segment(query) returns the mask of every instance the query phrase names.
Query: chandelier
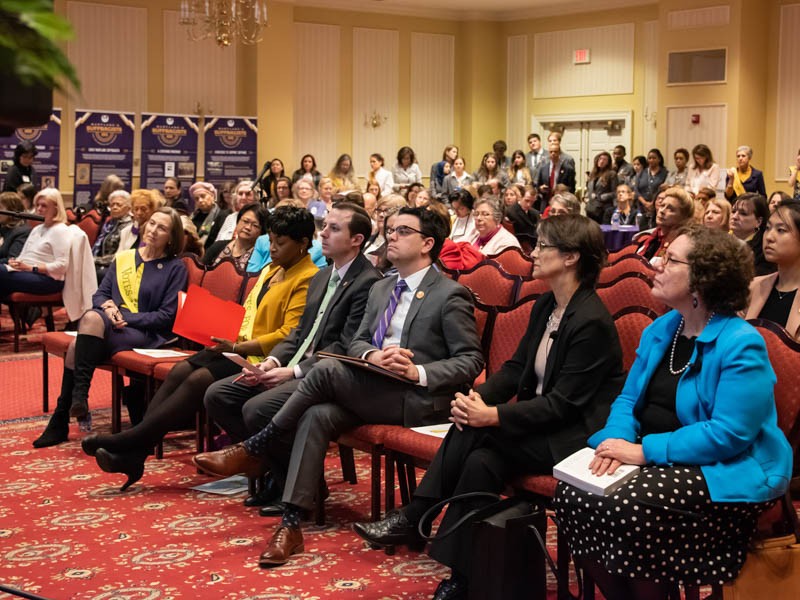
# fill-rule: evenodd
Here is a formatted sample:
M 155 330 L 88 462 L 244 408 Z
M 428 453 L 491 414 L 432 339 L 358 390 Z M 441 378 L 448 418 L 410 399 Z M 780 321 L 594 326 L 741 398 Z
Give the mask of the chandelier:
M 227 47 L 237 39 L 244 44 L 252 45 L 261 41 L 261 31 L 268 23 L 266 0 L 181 0 L 179 23 L 187 27 L 189 37 L 192 41 L 213 38 L 220 47 Z

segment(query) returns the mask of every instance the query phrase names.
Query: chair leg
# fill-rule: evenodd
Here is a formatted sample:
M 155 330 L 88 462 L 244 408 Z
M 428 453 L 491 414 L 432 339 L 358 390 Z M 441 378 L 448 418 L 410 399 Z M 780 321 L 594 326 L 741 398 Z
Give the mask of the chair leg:
M 49 332 L 55 331 L 54 319 L 53 314 L 53 310 L 52 306 L 47 306 L 47 314 L 45 317 L 46 330 Z
M 111 426 L 113 434 L 119 433 L 121 429 L 122 397 L 122 391 L 119 386 L 118 379 L 121 374 L 119 368 L 116 366 L 112 366 L 112 413 Z
M 397 459 L 393 451 L 387 449 L 384 453 L 384 463 L 385 467 L 384 480 L 384 486 L 385 496 L 384 505 L 386 513 L 394 509 L 395 501 L 395 462 Z M 401 475 L 400 471 L 398 469 L 398 475 Z M 402 482 L 402 475 L 400 479 Z
M 557 528 L 557 598 L 560 600 L 569 600 L 571 597 L 569 589 L 569 585 L 568 574 L 569 570 L 570 554 L 567 542 L 565 537 Z
M 201 406 L 196 414 L 196 427 L 195 431 L 196 453 L 200 453 L 204 452 L 204 448 L 206 424 L 206 412 L 204 406 Z
M 42 401 L 43 413 L 49 413 L 49 355 L 46 349 L 43 348 L 42 353 L 42 382 L 43 388 Z
M 383 449 L 382 446 L 373 446 L 371 452 L 371 517 L 372 521 L 376 521 L 380 519 L 381 515 L 381 457 Z
M 319 483 L 314 513 L 315 521 L 316 526 L 324 526 L 325 524 L 324 492 L 325 488 L 325 481 L 323 476 Z
M 15 304 L 9 304 L 9 311 L 12 321 L 14 330 L 13 332 L 14 340 L 13 345 L 14 349 L 14 353 L 19 353 L 20 338 L 23 328 L 22 318 L 19 313 L 19 306 Z
M 415 491 L 417 486 L 415 468 L 413 460 L 409 460 L 406 467 L 406 477 L 407 481 L 409 498 L 409 502 Z
M 343 479 L 352 485 L 357 485 L 357 478 L 355 466 L 353 450 L 351 447 L 340 444 L 338 444 L 341 465 L 343 477 Z
M 410 458 L 405 456 L 399 456 L 396 462 L 398 474 L 398 484 L 400 495 L 400 501 L 402 506 L 407 505 L 410 501 L 410 497 L 408 485 L 408 471 Z

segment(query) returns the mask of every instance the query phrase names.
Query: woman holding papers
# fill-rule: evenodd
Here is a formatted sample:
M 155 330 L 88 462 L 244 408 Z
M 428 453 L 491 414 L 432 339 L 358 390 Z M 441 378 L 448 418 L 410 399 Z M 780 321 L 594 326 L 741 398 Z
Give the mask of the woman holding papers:
M 62 379 L 61 393 L 52 416 L 43 434 L 33 442 L 34 447 L 40 448 L 58 444 L 67 440 L 70 415 L 84 421 L 88 416 L 88 392 L 95 368 L 114 353 L 135 348 L 155 348 L 163 344 L 169 336 L 176 313 L 178 292 L 186 287 L 187 273 L 182 261 L 176 257 L 183 245 L 183 228 L 178 213 L 170 208 L 161 208 L 153 213 L 143 230 L 142 247 L 118 253 L 92 299 L 93 309 L 86 312 L 80 319 L 77 336 L 67 351 Z
M 254 364 L 264 360 L 271 350 L 297 325 L 304 310 L 309 282 L 317 270 L 308 253 L 315 229 L 314 218 L 307 210 L 290 206 L 277 207 L 269 220 L 272 263 L 264 269 L 245 301 L 245 314 L 237 341 L 216 339 L 216 344 L 176 364 L 151 401 L 143 421 L 131 429 L 115 435 L 90 436 L 83 440 L 82 447 L 86 453 L 96 457 L 99 466 L 106 472 L 123 473 L 129 477 L 122 490 L 141 478 L 146 457 L 155 444 L 169 431 L 180 427 L 201 407 L 206 389 L 215 381 L 241 372 L 241 366 L 223 356 L 222 352 L 232 352 L 248 358 Z
M 702 585 L 733 581 L 741 567 L 760 512 L 786 491 L 792 468 L 792 450 L 777 425 L 773 388 L 776 380 L 762 336 L 736 314 L 746 306 L 753 267 L 749 249 L 727 234 L 695 225 L 682 230 L 666 251 L 654 281 L 653 296 L 675 309 L 655 321 L 644 333 L 624 389 L 614 403 L 605 427 L 588 439 L 596 454 L 586 469 L 597 475 L 614 472 L 622 464 L 642 465 L 640 473 L 608 496 L 593 495 L 562 483 L 556 494 L 556 511 L 576 560 L 591 574 L 607 598 L 667 598 L 677 584 Z
M 408 506 L 387 516 L 382 522 L 355 524 L 355 531 L 374 545 L 423 545 L 416 529 L 422 515 L 437 502 L 458 494 L 476 491 L 502 492 L 507 481 L 517 474 L 552 472 L 553 465 L 584 446 L 589 435 L 602 423 L 623 382 L 621 349 L 613 320 L 594 289 L 607 254 L 599 225 L 580 215 L 562 215 L 543 220 L 538 227 L 538 242 L 533 251 L 533 277 L 547 281 L 552 290 L 535 301 L 526 331 L 512 358 L 468 395 L 457 394 L 451 403 L 451 428 Z M 433 540 L 430 556 L 452 568 L 452 577 L 440 583 L 434 598 L 466 598 L 470 572 L 470 527 L 462 527 L 446 538 Z M 440 526 L 442 531 L 453 525 L 468 511 L 486 501 L 451 504 Z

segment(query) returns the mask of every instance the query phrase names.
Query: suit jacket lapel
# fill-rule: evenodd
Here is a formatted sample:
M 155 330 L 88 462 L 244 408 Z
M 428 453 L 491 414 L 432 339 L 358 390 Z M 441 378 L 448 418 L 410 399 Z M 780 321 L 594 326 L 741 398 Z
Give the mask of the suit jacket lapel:
M 424 277 L 421 283 L 415 292 L 405 320 L 401 337 L 401 347 L 407 347 L 408 334 L 410 327 L 420 308 L 427 297 L 429 289 L 436 283 L 440 275 L 435 267 L 431 267 Z
M 317 345 L 319 339 L 326 327 L 328 318 L 336 304 L 342 297 L 353 281 L 363 270 L 363 264 L 362 260 L 366 260 L 361 253 L 359 254 L 348 269 L 343 279 L 338 285 L 327 307 L 315 336 L 316 339 L 312 341 L 313 346 Z M 335 268 L 332 264 L 331 269 Z

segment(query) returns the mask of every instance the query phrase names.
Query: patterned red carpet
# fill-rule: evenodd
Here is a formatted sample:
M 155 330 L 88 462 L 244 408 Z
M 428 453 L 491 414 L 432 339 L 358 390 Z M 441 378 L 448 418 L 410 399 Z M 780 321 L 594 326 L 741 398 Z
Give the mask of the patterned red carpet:
M 332 450 L 326 465 L 331 495 L 326 504 L 326 527 L 305 526 L 305 552 L 285 566 L 269 570 L 259 569 L 257 560 L 278 518 L 264 518 L 241 504 L 242 496 L 232 498 L 196 492 L 188 488 L 210 480 L 192 467 L 190 441 L 168 443 L 164 460 L 149 459 L 143 479 L 124 494 L 117 491 L 125 478 L 100 472 L 92 459 L 81 452 L 75 426 L 69 442 L 51 449 L 35 450 L 29 445 L 44 425 L 44 420 L 30 420 L 0 425 L 0 582 L 53 599 L 128 600 L 154 600 L 182 598 L 208 598 L 232 600 L 417 599 L 430 598 L 437 583 L 448 571 L 426 556 L 400 549 L 394 557 L 368 548 L 350 529 L 351 522 L 368 518 L 368 457 L 356 452 L 359 485 L 343 483 L 337 455 Z M 94 426 L 107 431 L 107 411 L 100 411 Z

